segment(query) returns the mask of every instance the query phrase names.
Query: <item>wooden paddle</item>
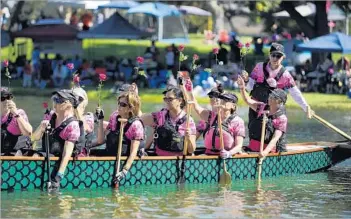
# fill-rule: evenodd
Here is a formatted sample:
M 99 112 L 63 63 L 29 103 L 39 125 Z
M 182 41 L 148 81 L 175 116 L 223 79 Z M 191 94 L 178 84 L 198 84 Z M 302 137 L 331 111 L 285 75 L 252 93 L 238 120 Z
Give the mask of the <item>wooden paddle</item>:
M 231 176 L 227 170 L 226 165 L 226 161 L 224 158 L 223 163 L 223 172 L 220 176 L 219 184 L 226 185 L 231 184 Z M 221 150 L 224 150 L 224 145 L 223 136 L 222 125 L 221 110 L 219 107 L 218 112 L 218 125 L 219 129 L 220 145 Z
M 119 118 L 118 120 L 120 123 L 120 129 L 119 136 L 118 149 L 116 162 L 115 177 L 117 176 L 117 175 L 120 171 L 121 156 L 122 146 L 124 132 L 124 128 L 125 124 L 128 120 L 127 119 Z M 116 190 L 119 186 L 119 184 L 117 182 L 113 181 L 113 185 Z
M 183 152 L 183 156 L 182 160 L 180 177 L 178 181 L 178 184 L 181 184 L 185 183 L 185 165 L 186 157 L 188 153 L 188 148 L 189 138 L 185 137 L 184 141 Z M 185 89 L 183 84 L 180 85 L 186 101 L 186 107 L 187 117 L 186 124 L 186 128 L 187 130 L 190 126 L 190 119 L 192 107 L 191 106 L 192 101 L 189 101 L 189 100 L 186 89 Z
M 47 190 L 49 190 L 51 186 L 51 178 L 50 169 L 51 169 L 50 162 L 50 151 L 49 147 L 50 147 L 49 137 L 49 133 L 51 128 L 50 123 L 49 123 L 46 128 L 45 133 L 45 139 L 46 155 L 46 159 L 47 175 L 48 179 L 47 180 Z
M 311 115 L 318 121 L 328 128 L 334 131 L 350 141 L 351 141 L 351 136 L 350 136 L 344 132 L 333 125 L 322 118 L 315 114 Z
M 267 117 L 267 112 L 263 112 L 262 128 L 261 132 L 260 147 L 260 153 L 264 152 L 263 151 L 265 136 L 266 127 Z M 262 181 L 261 180 L 262 170 L 262 165 L 264 158 L 259 158 L 258 167 L 258 182 Z

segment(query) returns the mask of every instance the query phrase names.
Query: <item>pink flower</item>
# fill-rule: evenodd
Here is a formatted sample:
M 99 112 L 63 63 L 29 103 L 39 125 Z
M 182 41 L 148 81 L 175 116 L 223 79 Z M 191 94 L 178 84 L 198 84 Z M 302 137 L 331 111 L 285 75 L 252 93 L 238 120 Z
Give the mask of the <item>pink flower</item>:
M 144 62 L 144 58 L 140 56 L 138 56 L 136 60 L 138 62 L 136 63 L 143 64 Z
M 334 69 L 333 68 L 329 68 L 328 71 L 329 74 L 333 74 L 334 73 Z
M 179 51 L 182 52 L 183 52 L 183 51 L 185 47 L 184 45 L 179 45 L 178 48 Z
M 237 46 L 239 49 L 243 48 L 243 45 L 240 41 L 237 45 Z
M 80 78 L 78 74 L 75 74 L 73 78 L 73 82 L 76 84 L 78 84 L 80 82 Z
M 42 104 L 43 108 L 47 109 L 48 107 L 48 103 L 47 102 L 43 102 Z
M 73 70 L 74 68 L 74 64 L 73 63 L 69 63 L 66 65 L 69 70 Z
M 269 86 L 274 88 L 277 87 L 277 81 L 273 78 L 269 78 L 266 80 Z
M 199 59 L 199 56 L 196 54 L 193 55 L 193 60 L 195 61 Z
M 213 48 L 213 52 L 214 54 L 218 54 L 219 52 L 219 48 Z
M 246 48 L 250 48 L 250 44 L 251 45 L 248 41 L 245 45 Z
M 3 65 L 5 66 L 3 67 L 8 67 L 9 63 L 9 61 L 8 60 L 4 60 Z
M 190 79 L 187 79 L 185 85 L 185 87 L 186 91 L 191 92 L 192 90 L 192 83 Z
M 106 74 L 99 74 L 99 80 L 101 81 L 105 81 L 107 77 Z

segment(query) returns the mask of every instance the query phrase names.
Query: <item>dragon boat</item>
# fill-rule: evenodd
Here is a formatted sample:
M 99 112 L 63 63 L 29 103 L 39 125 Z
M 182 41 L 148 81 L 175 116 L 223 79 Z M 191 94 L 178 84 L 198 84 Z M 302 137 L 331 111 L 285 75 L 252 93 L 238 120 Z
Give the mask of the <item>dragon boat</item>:
M 181 174 L 181 163 L 185 162 L 185 184 L 206 183 L 218 183 L 221 174 L 223 170 L 223 160 L 216 156 L 199 156 L 188 156 L 184 158 L 175 156 L 146 156 L 141 159 L 137 158 L 134 162 L 126 178 L 120 182 L 120 186 L 128 187 L 139 185 L 147 185 L 176 184 Z M 262 178 L 295 175 L 312 173 L 325 170 L 338 163 L 351 157 L 351 142 L 310 142 L 306 143 L 288 144 L 288 152 L 269 154 L 262 163 Z M 116 157 L 82 157 L 70 161 L 66 170 L 65 176 L 61 182 L 61 189 L 92 189 L 97 188 L 110 187 L 115 169 Z M 1 191 L 10 190 L 43 189 L 47 181 L 45 158 L 41 157 L 26 157 L 0 156 L 1 168 Z M 231 175 L 233 180 L 257 179 L 258 153 L 254 154 L 246 154 L 236 155 L 229 159 L 226 159 L 227 170 Z M 58 162 L 59 157 L 50 157 L 51 168 Z M 122 157 L 122 162 L 126 161 L 127 157 Z M 196 154 L 202 153 L 198 149 Z

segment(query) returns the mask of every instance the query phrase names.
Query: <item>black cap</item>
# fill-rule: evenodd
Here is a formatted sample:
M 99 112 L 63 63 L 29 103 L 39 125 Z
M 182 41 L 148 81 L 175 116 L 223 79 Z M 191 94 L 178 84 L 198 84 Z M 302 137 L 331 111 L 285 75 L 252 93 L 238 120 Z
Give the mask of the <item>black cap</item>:
M 270 96 L 271 98 L 280 100 L 283 104 L 285 104 L 287 100 L 287 94 L 284 90 L 277 88 L 278 89 L 274 89 L 270 94 Z
M 218 87 L 214 87 L 214 89 L 213 87 L 207 95 L 210 96 L 212 96 L 216 98 L 219 98 L 217 97 L 221 94 L 220 93 L 217 88 Z
M 0 88 L 1 96 L 2 97 L 13 96 L 12 92 L 10 92 L 10 90 L 6 87 L 2 87 Z
M 218 98 L 225 101 L 235 103 L 239 102 L 238 101 L 238 97 L 233 93 L 225 92 L 227 93 L 224 93 L 220 94 Z
M 270 50 L 270 54 L 275 53 L 281 53 L 279 54 L 285 55 L 284 50 L 284 46 L 280 44 L 276 43 L 272 43 Z
M 53 95 L 57 95 L 66 100 L 70 101 L 75 109 L 76 108 L 77 108 L 81 100 L 80 99 L 72 90 L 64 89 L 62 90 L 56 91 L 51 94 Z

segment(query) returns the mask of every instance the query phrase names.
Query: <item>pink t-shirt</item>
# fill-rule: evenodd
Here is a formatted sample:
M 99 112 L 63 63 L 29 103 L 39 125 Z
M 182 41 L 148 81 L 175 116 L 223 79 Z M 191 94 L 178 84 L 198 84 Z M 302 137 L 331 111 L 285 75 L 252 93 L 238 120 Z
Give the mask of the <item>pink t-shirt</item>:
M 283 132 L 283 134 L 286 133 L 288 120 L 286 115 L 283 114 L 272 120 L 272 123 L 275 130 L 279 130 Z M 260 151 L 260 141 L 259 141 L 252 139 L 251 139 L 248 147 L 253 151 L 258 152 Z M 271 151 L 272 153 L 276 152 L 276 147 L 274 147 Z M 267 144 L 264 144 L 264 150 L 267 146 Z
M 89 112 L 85 114 L 84 113 L 84 118 L 86 123 L 88 124 L 88 128 L 85 130 L 86 134 L 91 133 L 94 131 L 94 117 L 93 113 Z M 52 115 L 55 113 L 52 109 L 49 114 L 44 113 L 43 120 L 50 120 Z
M 80 131 L 79 122 L 77 121 L 72 121 L 60 132 L 59 136 L 66 141 L 69 141 L 74 143 L 79 140 L 80 135 Z M 44 117 L 45 119 L 43 120 L 51 120 L 52 114 L 53 116 L 53 111 L 51 111 L 50 114 L 45 114 Z M 56 128 L 62 124 L 57 124 L 55 128 Z
M 141 121 L 139 120 L 134 120 L 126 132 L 125 135 L 129 140 L 144 140 L 145 132 L 144 127 Z M 118 112 L 116 111 L 112 113 L 109 119 L 109 122 L 106 128 L 106 130 L 112 131 L 116 131 Z
M 287 70 L 285 70 L 285 71 L 276 84 L 277 84 L 277 88 L 284 89 L 288 89 L 293 87 L 296 86 L 295 82 L 293 78 Z M 264 81 L 264 75 L 263 66 L 263 62 L 261 62 L 257 64 L 251 73 L 250 77 L 256 81 L 256 82 L 261 83 Z M 266 69 L 269 73 L 269 78 L 275 78 L 279 72 L 282 66 L 278 68 L 275 70 L 270 69 L 269 64 L 267 64 Z
M 166 115 L 168 111 L 167 109 L 163 109 L 163 110 L 157 112 L 153 112 L 152 115 L 156 120 L 158 124 L 153 124 L 154 128 L 156 128 L 156 126 L 162 126 L 165 122 Z M 182 156 L 184 152 L 171 152 L 160 149 L 156 144 L 156 154 L 160 156 Z M 189 123 L 189 127 L 191 131 L 191 135 L 196 135 L 196 126 L 194 121 L 192 117 L 190 117 Z M 181 113 L 174 119 L 170 118 L 171 123 L 175 126 L 178 121 L 179 120 L 185 116 L 187 114 L 183 111 L 181 111 Z M 186 120 L 183 124 L 179 125 L 178 132 L 181 136 L 185 136 L 186 126 Z
M 16 117 L 15 119 L 13 115 L 11 120 L 7 127 L 7 129 L 11 134 L 16 135 L 21 135 L 21 133 Z M 24 120 L 28 122 L 28 118 L 24 110 L 22 109 L 17 109 L 17 111 L 16 113 L 21 116 Z M 6 123 L 9 115 L 9 113 L 7 114 L 2 116 L 1 119 L 1 124 Z
M 235 138 L 236 136 L 240 136 L 245 137 L 245 128 L 244 121 L 238 116 L 236 116 L 229 122 L 228 127 L 229 133 L 223 130 L 223 139 L 224 149 L 227 150 L 231 150 L 235 145 Z M 220 153 L 218 152 L 211 151 L 212 147 L 212 139 L 214 132 L 215 129 L 212 128 L 211 127 L 205 135 L 204 143 L 206 148 L 206 154 L 218 155 Z M 219 136 L 216 136 L 215 141 L 215 149 L 220 150 L 220 140 Z M 211 123 L 209 124 L 213 124 L 218 113 L 211 111 Z M 222 124 L 226 121 L 222 119 Z

